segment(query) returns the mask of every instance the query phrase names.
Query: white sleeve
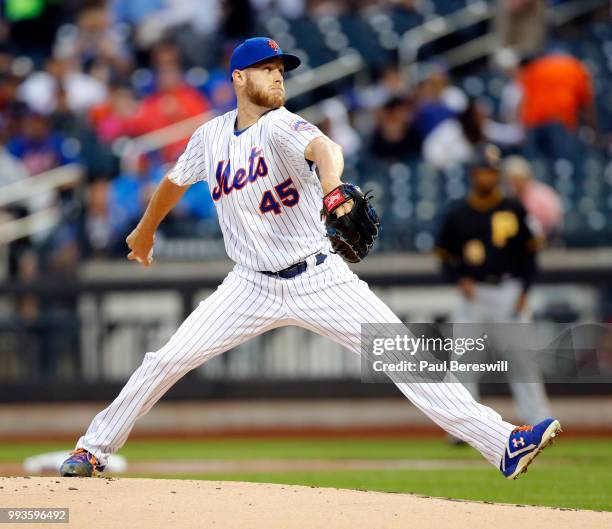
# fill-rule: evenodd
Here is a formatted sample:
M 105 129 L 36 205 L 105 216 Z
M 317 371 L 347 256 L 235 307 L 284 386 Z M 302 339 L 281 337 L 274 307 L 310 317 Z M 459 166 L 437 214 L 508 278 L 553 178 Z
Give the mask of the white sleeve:
M 185 150 L 181 155 L 175 165 L 170 171 L 167 176 L 168 179 L 177 185 L 182 186 L 190 185 L 200 181 L 205 181 L 209 178 L 206 172 L 206 159 L 204 135 L 204 126 L 200 126 L 191 137 Z
M 306 148 L 311 141 L 324 134 L 318 128 L 297 115 L 288 112 L 283 114 L 272 123 L 272 140 L 276 147 L 282 150 L 291 161 L 296 165 L 306 163 L 304 155 Z

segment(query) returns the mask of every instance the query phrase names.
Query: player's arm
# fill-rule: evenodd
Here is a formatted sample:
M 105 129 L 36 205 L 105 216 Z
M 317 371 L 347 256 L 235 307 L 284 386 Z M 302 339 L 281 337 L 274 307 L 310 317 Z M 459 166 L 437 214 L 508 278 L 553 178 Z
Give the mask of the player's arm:
M 304 153 L 305 159 L 315 163 L 324 195 L 326 195 L 341 185 L 341 177 L 344 167 L 344 159 L 341 147 L 326 136 L 319 136 L 311 141 L 307 146 Z M 339 217 L 349 212 L 352 204 L 348 202 L 337 208 L 336 213 Z
M 141 263 L 145 266 L 149 266 L 152 261 L 152 251 L 155 239 L 155 233 L 158 227 L 171 210 L 176 206 L 184 194 L 190 186 L 188 185 L 179 186 L 172 182 L 165 176 L 153 194 L 142 218 L 136 227 L 126 239 L 126 243 L 131 251 L 127 256 L 129 260 L 135 260 Z
M 128 259 L 137 261 L 148 267 L 152 261 L 152 252 L 157 228 L 170 211 L 176 206 L 182 197 L 192 184 L 207 179 L 205 164 L 205 152 L 204 125 L 196 130 L 191 137 L 185 150 L 174 166 L 163 179 L 156 189 L 141 220 L 131 234 L 127 237 L 126 242 L 131 251 L 128 255 Z
M 341 177 L 344 167 L 344 159 L 342 149 L 340 146 L 325 136 L 319 136 L 310 142 L 307 146 L 305 152 L 305 158 L 310 161 L 316 164 L 323 192 L 325 194 L 330 192 L 341 184 Z

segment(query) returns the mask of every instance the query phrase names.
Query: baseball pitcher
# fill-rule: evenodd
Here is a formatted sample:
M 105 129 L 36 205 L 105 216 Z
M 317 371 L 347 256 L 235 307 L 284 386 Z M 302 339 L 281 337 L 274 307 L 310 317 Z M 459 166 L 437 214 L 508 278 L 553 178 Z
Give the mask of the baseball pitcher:
M 356 262 L 366 257 L 378 233 L 379 221 L 368 199 L 357 187 L 342 183 L 343 159 L 341 149 L 314 126 L 284 108 L 284 73 L 300 66 L 298 57 L 284 53 L 274 40 L 254 37 L 240 44 L 232 54 L 230 72 L 237 99 L 237 108 L 202 125 L 192 136 L 184 153 L 156 190 L 139 224 L 127 239 L 130 259 L 151 266 L 156 229 L 191 185 L 206 180 L 218 214 L 227 253 L 236 265 L 212 296 L 202 301 L 161 350 L 146 353 L 141 366 L 135 371 L 115 400 L 96 416 L 59 472 L 64 476 L 89 476 L 103 469 L 109 456 L 125 443 L 137 419 L 147 413 L 175 382 L 202 363 L 268 330 L 285 325 L 296 325 L 332 339 L 359 355 L 361 323 L 401 323 L 397 316 L 349 269 L 345 261 Z M 532 426 L 519 427 L 504 421 L 495 411 L 476 402 L 460 383 L 397 383 L 399 390 L 439 426 L 473 446 L 508 478 L 515 479 L 560 431 L 560 423 L 554 417 Z

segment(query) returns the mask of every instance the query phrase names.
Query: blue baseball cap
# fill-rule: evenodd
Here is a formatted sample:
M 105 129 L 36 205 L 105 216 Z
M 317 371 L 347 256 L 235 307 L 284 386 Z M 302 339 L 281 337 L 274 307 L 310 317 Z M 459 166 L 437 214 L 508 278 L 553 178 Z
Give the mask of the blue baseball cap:
M 283 62 L 285 67 L 285 71 L 290 71 L 295 69 L 302 63 L 297 56 L 285 53 L 274 40 L 266 37 L 258 37 L 248 39 L 236 47 L 233 52 L 230 63 L 230 76 L 235 69 L 244 69 L 269 59 L 276 58 L 280 58 Z

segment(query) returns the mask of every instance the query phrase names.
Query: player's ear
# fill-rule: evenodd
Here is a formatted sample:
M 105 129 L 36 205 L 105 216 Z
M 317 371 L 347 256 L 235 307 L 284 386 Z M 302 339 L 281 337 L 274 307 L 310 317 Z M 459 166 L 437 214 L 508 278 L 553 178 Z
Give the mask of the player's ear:
M 232 72 L 232 79 L 235 85 L 239 86 L 245 83 L 246 79 L 246 72 L 243 70 L 239 70 L 237 69 Z

